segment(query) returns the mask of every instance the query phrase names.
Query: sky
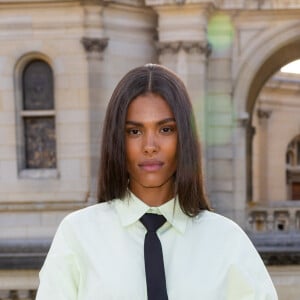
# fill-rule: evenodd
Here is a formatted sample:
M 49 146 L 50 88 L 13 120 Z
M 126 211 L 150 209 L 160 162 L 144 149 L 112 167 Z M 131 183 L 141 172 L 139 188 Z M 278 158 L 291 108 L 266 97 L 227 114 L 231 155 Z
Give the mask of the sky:
M 282 72 L 287 73 L 300 74 L 300 59 L 296 60 L 284 66 L 279 70 Z

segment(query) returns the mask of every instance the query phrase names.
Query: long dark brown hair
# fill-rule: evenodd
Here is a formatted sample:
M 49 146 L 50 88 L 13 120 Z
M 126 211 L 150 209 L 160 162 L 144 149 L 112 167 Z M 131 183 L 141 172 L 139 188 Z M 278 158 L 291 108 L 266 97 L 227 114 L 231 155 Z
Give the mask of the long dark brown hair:
M 147 64 L 147 65 L 133 69 L 126 74 L 117 85 L 112 95 L 106 111 L 106 116 L 103 129 L 103 135 L 98 186 L 98 202 L 106 202 L 118 198 L 123 199 L 126 193 L 128 185 L 128 174 L 126 165 L 125 148 L 125 128 L 126 116 L 128 107 L 132 100 L 141 95 L 152 93 L 160 95 L 168 104 L 172 109 L 176 122 L 178 134 L 177 159 L 177 167 L 175 179 L 175 192 L 178 196 L 180 205 L 185 214 L 189 216 L 195 216 L 202 210 L 209 210 L 210 208 L 205 195 L 202 171 L 201 160 L 200 147 L 195 127 L 195 122 L 191 103 L 185 86 L 176 74 L 161 65 Z

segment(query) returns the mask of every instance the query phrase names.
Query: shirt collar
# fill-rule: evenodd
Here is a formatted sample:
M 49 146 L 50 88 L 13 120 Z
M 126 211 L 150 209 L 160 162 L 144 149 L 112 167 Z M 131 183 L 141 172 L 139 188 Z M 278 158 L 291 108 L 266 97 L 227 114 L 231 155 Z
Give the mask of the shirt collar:
M 128 226 L 134 223 L 140 219 L 145 213 L 149 212 L 153 213 L 162 214 L 172 226 L 174 226 L 182 235 L 185 231 L 187 223 L 189 217 L 183 213 L 180 207 L 179 202 L 177 197 L 172 199 L 160 206 L 156 207 L 150 207 L 144 202 L 132 193 L 129 190 L 124 199 L 117 199 L 113 201 L 114 204 L 122 225 L 123 227 Z

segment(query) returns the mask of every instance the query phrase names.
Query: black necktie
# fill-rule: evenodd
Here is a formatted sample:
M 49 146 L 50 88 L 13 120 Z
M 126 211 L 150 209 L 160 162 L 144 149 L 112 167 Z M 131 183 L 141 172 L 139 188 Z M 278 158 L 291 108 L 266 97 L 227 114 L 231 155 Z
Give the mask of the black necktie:
M 156 233 L 157 229 L 161 227 L 165 223 L 166 219 L 161 215 L 147 213 L 142 216 L 140 220 L 147 230 L 145 237 L 144 246 L 144 256 L 146 277 L 147 287 L 148 300 L 168 300 L 168 295 L 167 295 L 165 275 L 163 257 L 161 244 L 159 239 Z

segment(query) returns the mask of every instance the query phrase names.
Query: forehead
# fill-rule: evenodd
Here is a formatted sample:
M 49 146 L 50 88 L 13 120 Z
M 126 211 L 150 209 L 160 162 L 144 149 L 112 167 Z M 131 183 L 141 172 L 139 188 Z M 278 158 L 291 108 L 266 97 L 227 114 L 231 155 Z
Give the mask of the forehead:
M 173 112 L 168 103 L 159 95 L 151 93 L 139 96 L 130 102 L 127 112 L 126 120 L 143 121 L 152 120 L 161 120 L 167 118 L 174 118 Z

